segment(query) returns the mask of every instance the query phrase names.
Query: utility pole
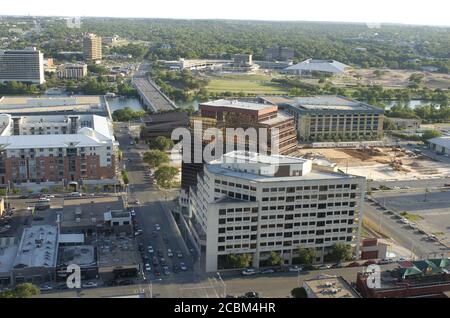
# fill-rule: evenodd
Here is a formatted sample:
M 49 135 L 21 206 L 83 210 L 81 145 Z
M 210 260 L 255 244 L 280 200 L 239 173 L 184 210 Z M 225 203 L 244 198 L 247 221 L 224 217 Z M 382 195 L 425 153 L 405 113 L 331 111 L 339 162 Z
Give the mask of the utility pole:
M 217 271 L 217 275 L 219 279 L 223 285 L 223 298 L 226 298 L 227 292 L 226 285 L 222 278 L 220 273 L 218 272 Z

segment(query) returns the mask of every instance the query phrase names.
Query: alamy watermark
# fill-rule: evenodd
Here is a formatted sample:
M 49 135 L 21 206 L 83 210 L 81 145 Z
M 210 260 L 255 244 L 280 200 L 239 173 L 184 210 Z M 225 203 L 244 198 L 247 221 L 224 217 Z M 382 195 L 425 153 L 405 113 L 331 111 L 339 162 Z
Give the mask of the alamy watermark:
M 81 269 L 79 265 L 75 264 L 69 264 L 71 265 L 67 266 L 66 272 L 69 274 L 66 280 L 66 284 L 69 289 L 80 288 L 81 288 Z

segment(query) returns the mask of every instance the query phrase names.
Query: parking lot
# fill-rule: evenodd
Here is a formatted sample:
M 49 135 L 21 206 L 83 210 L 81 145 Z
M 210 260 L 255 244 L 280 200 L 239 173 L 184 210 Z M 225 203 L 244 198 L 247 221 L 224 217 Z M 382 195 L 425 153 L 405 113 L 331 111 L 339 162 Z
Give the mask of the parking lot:
M 404 215 L 409 217 L 411 223 L 415 223 L 428 234 L 434 236 L 449 247 L 450 245 L 450 190 L 432 191 L 425 191 L 416 192 L 399 192 L 391 193 L 387 192 L 379 193 L 372 195 L 380 202 L 388 208 L 401 213 L 408 213 Z

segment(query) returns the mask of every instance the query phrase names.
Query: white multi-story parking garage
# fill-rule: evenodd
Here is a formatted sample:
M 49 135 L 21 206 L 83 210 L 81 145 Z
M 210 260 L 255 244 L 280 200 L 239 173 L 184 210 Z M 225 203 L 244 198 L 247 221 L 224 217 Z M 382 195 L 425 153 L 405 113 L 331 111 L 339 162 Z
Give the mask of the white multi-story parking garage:
M 290 264 L 299 246 L 316 249 L 316 262 L 321 262 L 331 246 L 338 243 L 355 245 L 355 253 L 359 253 L 359 238 L 362 218 L 360 209 L 364 198 L 365 178 L 349 175 L 325 166 L 317 166 L 310 160 L 284 156 L 268 156 L 242 151 L 235 151 L 224 155 L 220 160 L 210 162 L 198 176 L 197 186 L 190 189 L 190 211 L 193 221 L 194 237 L 204 253 L 206 272 L 216 271 L 230 254 L 252 254 L 252 267 L 259 267 L 261 261 L 268 257 L 273 250 L 281 255 L 285 263 Z

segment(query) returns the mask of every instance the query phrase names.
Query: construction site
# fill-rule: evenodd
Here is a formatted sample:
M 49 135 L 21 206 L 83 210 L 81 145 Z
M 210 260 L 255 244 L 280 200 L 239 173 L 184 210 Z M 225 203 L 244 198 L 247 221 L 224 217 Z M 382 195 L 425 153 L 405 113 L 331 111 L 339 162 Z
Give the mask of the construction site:
M 433 160 L 421 154 L 399 147 L 367 147 L 356 149 L 337 149 L 323 148 L 319 149 L 305 148 L 298 150 L 297 155 L 311 159 L 324 159 L 337 164 L 339 169 L 347 173 L 355 175 L 363 176 L 370 180 L 379 181 L 413 180 L 418 179 L 436 178 L 446 176 L 450 176 L 450 164 L 445 164 Z

